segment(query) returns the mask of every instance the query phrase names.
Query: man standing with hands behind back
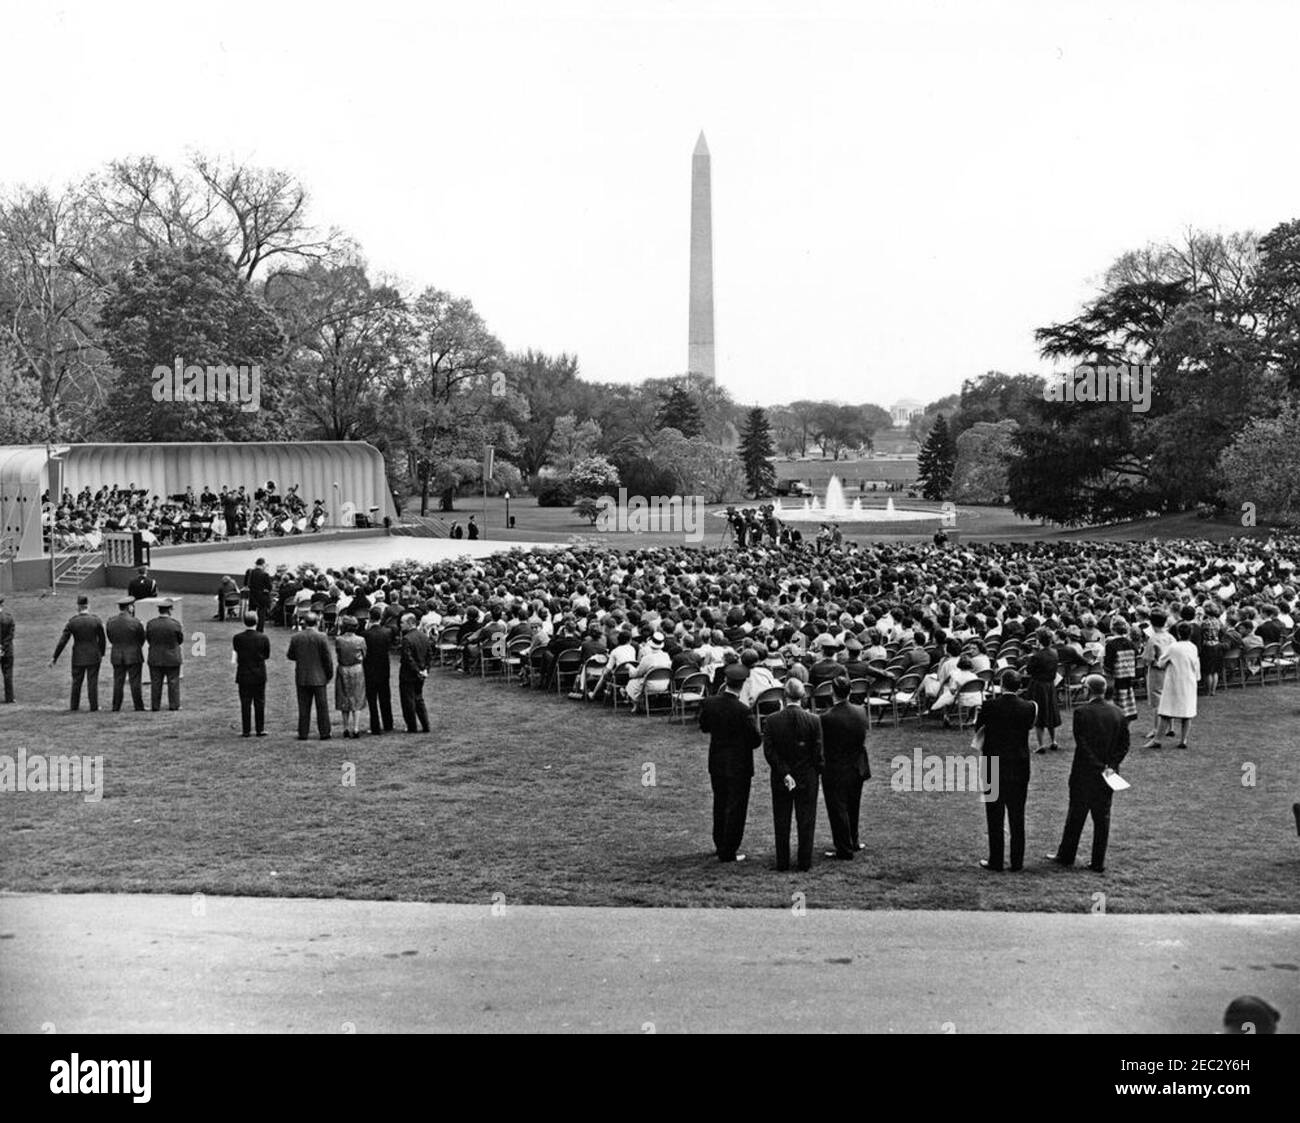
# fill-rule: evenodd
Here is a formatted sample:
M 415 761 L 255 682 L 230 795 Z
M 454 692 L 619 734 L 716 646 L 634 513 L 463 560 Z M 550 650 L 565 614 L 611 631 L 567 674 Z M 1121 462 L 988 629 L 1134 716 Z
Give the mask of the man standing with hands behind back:
M 148 658 L 151 680 L 151 711 L 160 712 L 164 681 L 167 687 L 169 711 L 178 711 L 181 705 L 180 690 L 180 671 L 182 660 L 183 628 L 171 615 L 173 604 L 169 599 L 158 602 L 158 616 L 148 622 L 145 629 L 149 649 Z
M 983 731 L 982 755 L 988 760 L 988 800 L 985 804 L 989 857 L 978 862 L 981 868 L 996 872 L 1004 870 L 1005 854 L 1004 821 L 1010 825 L 1010 871 L 1022 870 L 1025 846 L 1025 811 L 1030 775 L 1029 731 L 1036 725 L 1037 704 L 1018 696 L 1022 678 L 1015 669 L 1006 669 L 1001 676 L 1001 693 L 984 701 L 976 721 L 976 731 Z
M 710 735 L 708 767 L 713 795 L 713 839 L 718 859 L 723 862 L 744 861 L 745 855 L 739 852 L 746 823 L 753 772 L 753 753 L 762 741 L 749 708 L 741 702 L 738 695 L 748 676 L 741 664 L 733 664 L 727 668 L 723 691 L 701 701 L 698 720 L 700 731 Z
M 399 682 L 399 698 L 407 733 L 430 733 L 430 724 L 423 693 L 431 657 L 430 641 L 418 627 L 415 615 L 408 613 L 401 616 L 402 637 L 400 651 Z
M 787 679 L 784 685 L 785 703 L 783 710 L 766 719 L 764 734 L 764 754 L 770 765 L 777 865 L 777 871 L 789 870 L 791 816 L 793 811 L 798 831 L 797 869 L 804 871 L 811 869 L 819 780 L 824 764 L 821 722 L 801 706 L 805 691 L 798 679 Z
M 318 618 L 314 612 L 309 612 L 304 619 L 305 627 L 291 637 L 286 656 L 296 664 L 295 677 L 298 705 L 298 740 L 307 740 L 310 732 L 312 706 L 315 705 L 317 724 L 321 741 L 331 739 L 331 726 L 327 686 L 333 678 L 333 659 L 329 642 L 317 629 Z
M 72 659 L 72 678 L 70 708 L 74 712 L 79 710 L 82 685 L 84 680 L 90 712 L 98 711 L 97 685 L 100 665 L 108 644 L 104 627 L 98 616 L 89 613 L 89 598 L 83 594 L 77 597 L 77 613 L 67 623 L 49 664 L 52 669 L 68 641 L 73 640 Z
M 1045 857 L 1067 867 L 1073 865 L 1085 819 L 1091 814 L 1093 824 L 1092 855 L 1089 868 L 1098 873 L 1103 872 L 1109 834 L 1111 804 L 1114 792 L 1104 777 L 1122 763 L 1130 747 L 1129 725 L 1120 708 L 1105 700 L 1106 680 L 1102 675 L 1090 675 L 1083 681 L 1090 695 L 1088 704 L 1076 707 L 1073 722 L 1073 732 L 1076 744 L 1069 781 L 1069 802 L 1066 822 L 1058 851 Z
M 822 786 L 834 847 L 826 856 L 850 861 L 862 847 L 859 837 L 860 808 L 863 784 L 871 775 L 866 749 L 868 722 L 865 708 L 849 701 L 850 681 L 846 674 L 831 680 L 835 704 L 820 716 L 825 764 Z
M 119 614 L 108 621 L 105 632 L 111 645 L 110 660 L 113 670 L 112 709 L 115 713 L 121 710 L 126 686 L 129 682 L 134 711 L 144 711 L 142 688 L 142 670 L 146 633 L 144 625 L 136 618 L 131 610 L 134 599 L 128 596 L 118 600 Z
M 265 696 L 267 680 L 266 664 L 270 654 L 270 644 L 267 636 L 257 630 L 258 615 L 250 610 L 244 614 L 245 630 L 231 638 L 236 658 L 236 680 L 240 704 L 243 738 L 249 738 L 255 720 L 257 737 L 265 736 Z

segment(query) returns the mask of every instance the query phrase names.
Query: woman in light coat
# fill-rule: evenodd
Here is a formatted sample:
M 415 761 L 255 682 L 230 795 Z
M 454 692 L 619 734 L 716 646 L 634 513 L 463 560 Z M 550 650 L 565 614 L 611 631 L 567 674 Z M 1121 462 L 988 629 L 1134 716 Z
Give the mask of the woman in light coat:
M 1147 747 L 1157 747 L 1160 739 L 1170 731 L 1174 719 L 1180 720 L 1180 739 L 1175 747 L 1186 749 L 1190 722 L 1197 714 L 1197 689 L 1202 674 L 1197 649 L 1192 641 L 1193 629 L 1189 623 L 1183 621 L 1174 629 L 1175 641 L 1159 656 L 1158 665 L 1165 673 L 1158 708 L 1159 726 L 1155 736 L 1148 741 Z

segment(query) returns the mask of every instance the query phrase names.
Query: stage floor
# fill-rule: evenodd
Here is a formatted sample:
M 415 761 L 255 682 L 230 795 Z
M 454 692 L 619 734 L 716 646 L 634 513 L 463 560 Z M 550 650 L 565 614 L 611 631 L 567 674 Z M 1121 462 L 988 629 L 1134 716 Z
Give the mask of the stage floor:
M 260 557 L 265 557 L 271 570 L 282 564 L 295 568 L 304 562 L 341 571 L 352 565 L 372 570 L 404 558 L 432 562 L 463 556 L 477 558 L 512 548 L 556 548 L 557 543 L 506 541 L 475 541 L 391 536 L 358 538 L 350 541 L 314 541 L 309 538 L 266 540 L 251 544 L 248 550 L 215 550 L 169 555 L 159 552 L 154 554 L 153 569 L 161 571 L 177 570 L 218 575 L 230 574 L 237 579 Z

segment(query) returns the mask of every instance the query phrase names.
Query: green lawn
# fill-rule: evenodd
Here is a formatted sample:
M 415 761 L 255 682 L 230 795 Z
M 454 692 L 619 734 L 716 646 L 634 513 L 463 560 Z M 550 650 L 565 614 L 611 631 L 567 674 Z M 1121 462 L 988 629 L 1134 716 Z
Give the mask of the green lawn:
M 974 865 L 983 854 L 983 808 L 974 795 L 892 792 L 887 761 L 897 752 L 966 752 L 967 735 L 928 728 L 874 731 L 869 747 L 874 771 L 863 801 L 865 856 L 849 864 L 819 858 L 830 834 L 819 811 L 817 863 L 808 875 L 774 872 L 768 788 L 761 768 L 752 794 L 744 864 L 723 867 L 711 857 L 710 796 L 703 737 L 664 718 L 638 718 L 437 673 L 426 690 L 434 733 L 300 743 L 294 738 L 285 632 L 273 632 L 272 737 L 240 739 L 228 644 L 235 625 L 200 622 L 202 603 L 190 598 L 189 632 L 206 628 L 208 655 L 188 662 L 181 713 L 66 713 L 67 655 L 55 671 L 45 666 L 72 599 L 17 595 L 8 602 L 18 621 L 18 705 L 0 708 L 0 752 L 103 754 L 106 776 L 103 802 L 87 804 L 78 793 L 0 793 L 0 889 L 20 891 L 125 891 L 291 895 L 490 903 L 498 892 L 515 904 L 787 906 L 798 891 L 811 907 L 1083 911 L 1103 905 L 1110 911 L 1300 912 L 1300 848 L 1289 806 L 1300 797 L 1300 685 L 1251 689 L 1206 701 L 1190 752 L 1135 750 L 1124 770 L 1134 788 L 1116 797 L 1108 874 L 1059 871 L 1039 859 L 1056 844 L 1065 809 L 1069 751 L 1037 758 L 1030 791 L 1028 868 L 1020 875 L 984 873 Z M 91 607 L 107 617 L 114 596 L 98 590 Z M 1256 785 L 1242 786 L 1243 764 L 1254 765 Z M 341 783 L 347 762 L 356 765 L 356 785 Z M 654 764 L 655 786 L 643 785 L 644 765 Z

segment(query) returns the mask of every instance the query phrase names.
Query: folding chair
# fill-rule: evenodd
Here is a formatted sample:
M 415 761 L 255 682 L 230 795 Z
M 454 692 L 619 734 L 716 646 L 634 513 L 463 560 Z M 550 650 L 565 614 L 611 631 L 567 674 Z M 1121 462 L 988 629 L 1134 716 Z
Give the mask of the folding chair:
M 526 677 L 529 667 L 528 656 L 532 641 L 530 637 L 524 636 L 519 636 L 507 643 L 504 661 L 503 660 L 505 682 L 509 684 L 512 679 L 522 679 Z
M 698 710 L 708 692 L 710 683 L 709 676 L 702 672 L 694 671 L 684 676 L 674 680 L 671 701 L 672 712 L 680 716 L 681 723 L 685 724 L 687 708 L 693 707 Z
M 582 655 L 579 649 L 575 647 L 566 649 L 560 652 L 556 659 L 554 669 L 557 693 L 563 695 L 573 691 L 583 663 Z
M 863 678 L 850 679 L 850 687 L 848 701 L 854 704 L 865 706 L 870 692 L 870 680 Z
M 596 653 L 586 659 L 582 667 L 578 681 L 581 685 L 581 693 L 584 701 L 590 701 L 595 685 L 599 680 L 601 671 L 607 666 L 609 655 Z
M 661 703 L 667 702 L 670 715 L 672 710 L 672 687 L 671 670 L 667 668 L 656 668 L 643 677 L 639 702 L 642 706 L 647 717 L 651 715 L 652 701 Z M 633 712 L 636 712 L 637 706 L 633 705 Z
M 490 645 L 480 651 L 479 665 L 481 679 L 485 681 L 490 678 L 504 680 L 505 674 L 506 647 L 505 632 L 494 637 Z
M 762 731 L 765 720 L 773 714 L 780 711 L 783 705 L 784 691 L 783 687 L 772 687 L 761 692 L 755 699 L 751 707 L 755 715 L 760 732 Z
M 1245 674 L 1243 668 L 1242 650 L 1235 648 L 1225 652 L 1222 675 L 1225 689 L 1230 688 L 1235 676 L 1238 685 L 1244 688 L 1245 684 Z
M 959 689 L 953 704 L 956 712 L 958 728 L 962 729 L 973 726 L 984 701 L 985 681 L 978 679 L 964 684 Z
M 437 641 L 436 648 L 439 666 L 458 665 L 460 646 L 460 625 L 451 625 L 442 629 Z
M 835 702 L 832 682 L 828 680 L 817 684 L 808 696 L 810 710 L 814 713 L 821 713 L 833 706 Z

